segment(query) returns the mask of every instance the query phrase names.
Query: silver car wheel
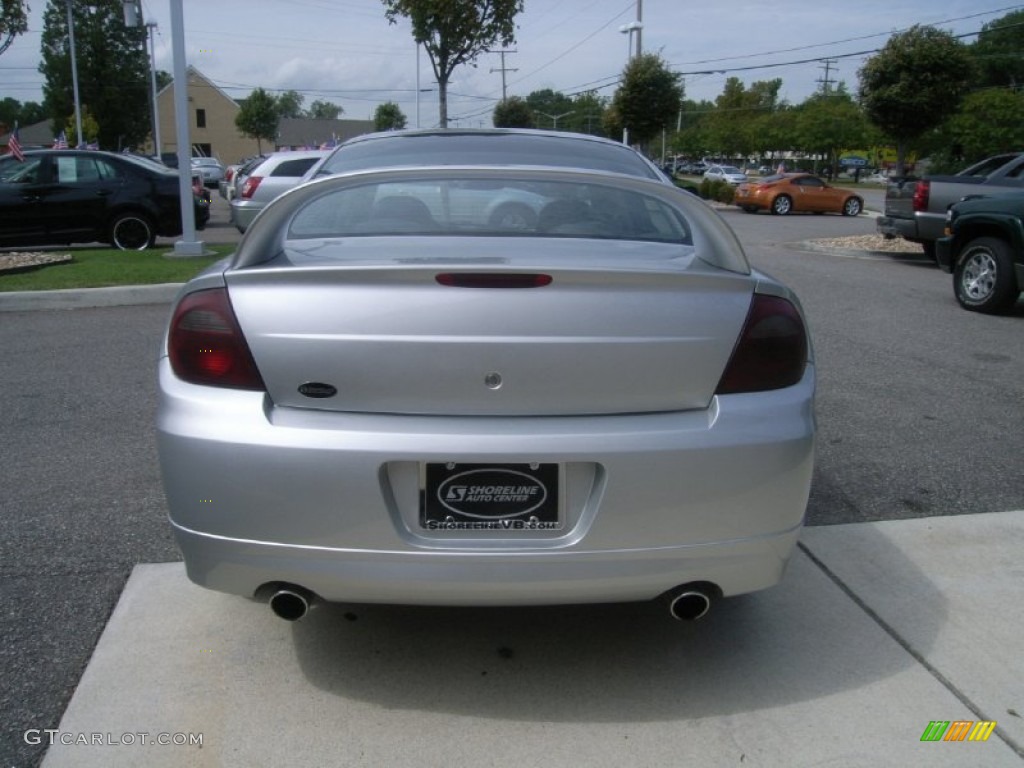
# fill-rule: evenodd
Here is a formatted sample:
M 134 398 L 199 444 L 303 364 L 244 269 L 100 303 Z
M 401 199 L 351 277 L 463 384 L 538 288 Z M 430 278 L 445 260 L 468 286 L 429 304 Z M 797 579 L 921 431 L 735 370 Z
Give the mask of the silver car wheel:
M 771 205 L 771 212 L 776 215 L 788 215 L 792 209 L 792 199 L 786 195 L 780 195 L 774 199 Z
M 115 247 L 124 250 L 144 250 L 150 246 L 156 237 L 149 222 L 144 216 L 137 214 L 120 214 L 113 221 L 110 228 L 110 240 Z
M 965 261 L 961 272 L 960 285 L 965 296 L 975 302 L 982 302 L 991 295 L 995 288 L 996 282 L 997 266 L 989 251 L 979 249 L 972 252 Z
M 851 198 L 847 199 L 843 207 L 843 214 L 847 216 L 859 216 L 862 210 L 862 205 L 860 199 L 852 196 Z

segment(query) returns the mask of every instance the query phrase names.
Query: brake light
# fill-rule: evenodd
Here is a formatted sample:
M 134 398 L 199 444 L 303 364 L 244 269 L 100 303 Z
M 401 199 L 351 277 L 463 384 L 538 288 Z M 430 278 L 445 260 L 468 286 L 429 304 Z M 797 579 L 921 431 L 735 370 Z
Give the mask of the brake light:
M 807 359 L 807 336 L 803 321 L 795 306 L 786 299 L 769 295 L 754 294 L 743 329 L 716 390 L 719 395 L 772 390 L 794 385 L 802 379 Z
M 230 168 L 225 171 L 225 181 L 230 182 L 233 178 L 235 173 L 235 169 Z
M 230 388 L 263 391 L 265 387 L 240 328 L 230 303 L 226 288 L 216 288 L 188 294 L 176 307 L 171 320 L 168 342 L 169 359 L 173 370 L 178 377 L 189 383 Z
M 930 182 L 926 180 L 919 180 L 916 184 L 912 199 L 912 206 L 914 211 L 927 211 L 929 202 L 930 190 Z
M 258 187 L 263 177 L 255 176 L 249 176 L 244 183 L 241 192 L 241 197 L 245 199 L 250 199 Z
M 447 287 L 511 289 L 544 287 L 552 283 L 552 277 L 546 274 L 524 273 L 440 273 L 435 276 L 436 281 L 440 284 Z

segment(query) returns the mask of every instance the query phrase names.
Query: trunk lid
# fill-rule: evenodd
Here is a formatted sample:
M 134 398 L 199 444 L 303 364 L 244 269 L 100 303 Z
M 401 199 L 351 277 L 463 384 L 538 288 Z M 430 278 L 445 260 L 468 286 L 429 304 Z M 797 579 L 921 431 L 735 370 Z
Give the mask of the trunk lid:
M 706 408 L 744 324 L 752 293 L 752 278 L 714 268 L 697 259 L 692 247 L 654 243 L 524 239 L 498 242 L 452 237 L 428 246 L 419 238 L 373 238 L 371 242 L 347 242 L 344 262 L 290 252 L 266 264 L 225 273 L 232 305 L 272 400 L 282 406 L 361 412 L 503 416 L 631 413 Z M 487 287 L 490 276 L 546 275 L 551 283 L 526 288 L 506 279 L 501 287 Z M 453 258 L 446 254 L 471 252 L 476 245 L 486 257 Z M 471 276 L 442 286 L 439 275 Z M 543 249 L 543 261 L 530 253 Z

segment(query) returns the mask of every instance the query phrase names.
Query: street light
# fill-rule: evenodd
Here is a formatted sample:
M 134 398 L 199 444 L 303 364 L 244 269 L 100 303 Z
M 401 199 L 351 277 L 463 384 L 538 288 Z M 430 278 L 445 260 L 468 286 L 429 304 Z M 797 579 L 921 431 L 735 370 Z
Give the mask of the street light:
M 568 116 L 575 113 L 574 111 L 570 111 L 557 115 L 552 115 L 542 112 L 538 110 L 536 113 L 543 116 L 547 117 L 553 120 L 553 130 L 557 130 L 557 122 L 560 118 Z
M 628 46 L 627 65 L 633 57 L 633 48 L 632 44 L 634 31 L 637 35 L 637 55 L 639 55 L 640 41 L 640 35 L 643 25 L 641 21 L 637 20 L 624 25 L 620 26 L 619 31 L 624 34 L 628 34 Z M 628 129 L 625 125 L 623 128 L 623 143 L 628 145 Z

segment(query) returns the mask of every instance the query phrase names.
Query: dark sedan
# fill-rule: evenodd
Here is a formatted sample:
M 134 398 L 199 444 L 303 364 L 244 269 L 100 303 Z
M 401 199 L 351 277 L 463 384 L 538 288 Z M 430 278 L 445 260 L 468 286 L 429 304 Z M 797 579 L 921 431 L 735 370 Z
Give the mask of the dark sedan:
M 150 247 L 158 236 L 173 237 L 182 233 L 177 172 L 144 158 L 130 155 L 81 150 L 40 150 L 24 152 L 24 161 L 10 155 L 0 156 L 0 246 L 21 246 L 94 242 L 106 242 L 125 250 L 140 250 Z M 195 198 L 196 227 L 202 228 L 209 219 L 209 204 Z

